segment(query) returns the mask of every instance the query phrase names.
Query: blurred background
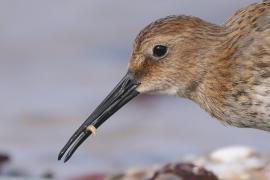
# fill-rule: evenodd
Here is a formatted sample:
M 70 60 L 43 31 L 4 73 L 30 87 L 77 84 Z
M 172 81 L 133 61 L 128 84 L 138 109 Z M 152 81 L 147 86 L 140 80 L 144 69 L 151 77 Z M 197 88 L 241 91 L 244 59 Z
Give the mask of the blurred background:
M 5 175 L 14 174 L 37 177 L 51 173 L 57 178 L 74 177 L 79 175 L 100 172 L 117 172 L 132 167 L 139 167 L 172 161 L 188 154 L 203 154 L 220 147 L 231 145 L 245 145 L 253 147 L 265 153 L 270 153 L 270 133 L 257 130 L 227 127 L 212 118 L 191 101 L 175 97 L 141 95 L 136 98 L 108 120 L 98 131 L 96 137 L 89 138 L 78 150 L 68 163 L 58 162 L 57 157 L 59 151 L 74 131 L 88 116 L 126 72 L 133 40 L 141 29 L 154 20 L 168 15 L 177 14 L 193 15 L 212 22 L 220 24 L 238 9 L 256 0 L 202 0 L 198 1 L 182 0 L 147 0 L 128 1 L 124 0 L 75 0 L 50 0 L 44 1 L 28 0 L 24 1 L 12 0 L 1 0 L 0 5 L 0 78 L 1 85 L 0 102 L 0 152 L 9 155 L 11 162 L 1 170 Z

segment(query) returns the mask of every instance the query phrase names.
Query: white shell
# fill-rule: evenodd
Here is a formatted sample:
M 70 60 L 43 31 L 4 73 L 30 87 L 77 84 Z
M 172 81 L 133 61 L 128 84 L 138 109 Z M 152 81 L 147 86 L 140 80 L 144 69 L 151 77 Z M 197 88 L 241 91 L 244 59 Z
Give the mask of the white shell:
M 209 157 L 210 160 L 218 162 L 237 162 L 241 161 L 246 160 L 252 157 L 257 157 L 259 156 L 257 152 L 253 149 L 248 147 L 242 146 L 230 146 L 232 147 L 228 147 L 217 150 L 211 153 Z

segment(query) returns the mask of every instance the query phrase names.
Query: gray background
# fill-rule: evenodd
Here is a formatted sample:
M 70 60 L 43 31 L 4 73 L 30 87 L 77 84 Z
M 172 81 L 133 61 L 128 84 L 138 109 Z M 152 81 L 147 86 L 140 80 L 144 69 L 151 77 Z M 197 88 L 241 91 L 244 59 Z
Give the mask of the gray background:
M 182 0 L 138 0 L 134 1 L 118 0 L 75 0 L 48 0 L 44 1 L 30 0 L 23 1 L 9 0 L 1 0 L 0 5 L 0 89 L 0 118 L 1 122 L 0 131 L 0 151 L 12 155 L 11 169 L 23 169 L 29 175 L 39 176 L 47 171 L 54 172 L 57 177 L 72 177 L 83 173 L 102 172 L 116 172 L 130 167 L 143 166 L 169 161 L 173 161 L 186 154 L 203 154 L 220 147 L 239 144 L 254 147 L 266 153 L 270 150 L 270 134 L 259 130 L 228 128 L 212 118 L 194 103 L 190 101 L 175 97 L 157 96 L 139 96 L 108 120 L 98 131 L 97 137 L 89 139 L 77 152 L 73 158 L 66 164 L 57 161 L 57 154 L 73 132 L 78 127 L 125 73 L 133 39 L 142 28 L 152 21 L 161 17 L 174 14 L 183 14 L 197 16 L 215 23 L 221 23 L 239 8 L 255 1 L 249 0 L 202 0 L 198 1 Z

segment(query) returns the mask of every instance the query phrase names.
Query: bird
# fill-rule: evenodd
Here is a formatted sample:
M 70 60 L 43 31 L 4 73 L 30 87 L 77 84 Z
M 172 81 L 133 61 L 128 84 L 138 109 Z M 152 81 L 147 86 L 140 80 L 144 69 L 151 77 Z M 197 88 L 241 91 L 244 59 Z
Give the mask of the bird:
M 270 131 L 270 0 L 266 0 L 251 4 L 239 10 L 221 25 L 211 23 L 197 17 L 182 15 L 174 15 L 165 17 L 157 20 L 151 23 L 138 33 L 134 41 L 132 50 L 128 65 L 128 70 L 126 74 L 123 78 L 80 127 L 74 133 L 59 153 L 58 160 L 61 160 L 65 154 L 64 162 L 68 161 L 80 145 L 102 124 L 111 116 L 129 101 L 138 95 L 144 93 L 152 93 L 171 95 L 189 99 L 193 101 L 212 116 L 222 123 L 242 128 L 253 128 L 266 131 Z

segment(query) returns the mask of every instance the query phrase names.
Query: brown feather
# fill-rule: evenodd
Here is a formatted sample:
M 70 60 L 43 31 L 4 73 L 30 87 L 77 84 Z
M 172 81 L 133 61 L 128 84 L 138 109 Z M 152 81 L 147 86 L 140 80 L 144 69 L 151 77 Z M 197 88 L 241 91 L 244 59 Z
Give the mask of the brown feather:
M 131 58 L 129 64 L 129 71 L 134 74 L 141 83 L 137 90 L 144 93 L 155 92 L 184 97 L 192 100 L 199 104 L 202 108 L 221 121 L 239 127 L 252 127 L 270 131 L 270 19 L 270 1 L 265 1 L 261 3 L 255 3 L 239 10 L 222 25 L 218 25 L 210 23 L 198 18 L 189 16 L 171 16 L 155 21 L 142 30 L 135 39 Z M 163 58 L 157 58 L 153 57 L 152 52 L 153 47 L 158 44 L 166 45 L 169 49 L 167 56 Z M 268 96 L 269 98 L 264 101 L 263 96 Z

